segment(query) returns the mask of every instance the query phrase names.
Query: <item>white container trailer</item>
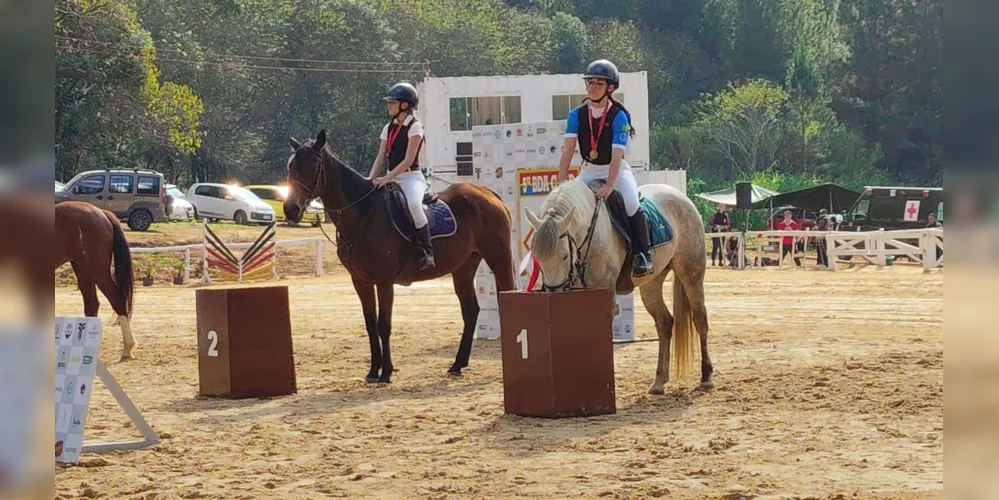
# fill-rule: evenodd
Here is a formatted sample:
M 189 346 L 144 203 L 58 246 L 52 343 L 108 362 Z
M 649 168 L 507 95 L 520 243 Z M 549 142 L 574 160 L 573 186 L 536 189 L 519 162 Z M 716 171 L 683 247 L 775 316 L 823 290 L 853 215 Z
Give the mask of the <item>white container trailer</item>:
M 572 108 L 578 106 L 585 97 L 583 74 L 572 74 L 427 78 L 417 86 L 421 96 L 417 116 L 424 124 L 427 139 L 419 160 L 436 179 L 431 178 L 431 190 L 438 191 L 446 187 L 446 182 L 476 182 L 472 156 L 472 126 L 544 122 L 564 120 Z M 645 171 L 650 164 L 647 72 L 621 73 L 621 88 L 614 96 L 629 110 L 636 133 L 627 150 L 625 158 L 636 172 Z

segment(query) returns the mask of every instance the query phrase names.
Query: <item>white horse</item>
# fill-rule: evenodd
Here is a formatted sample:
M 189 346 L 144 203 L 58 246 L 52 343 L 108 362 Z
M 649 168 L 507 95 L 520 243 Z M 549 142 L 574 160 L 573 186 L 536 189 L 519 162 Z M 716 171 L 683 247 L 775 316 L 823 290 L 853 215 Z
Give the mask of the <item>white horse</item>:
M 525 214 L 536 230 L 532 243 L 532 253 L 539 263 L 542 274 L 542 285 L 547 290 L 563 290 L 571 288 L 613 288 L 619 294 L 631 293 L 638 286 L 646 310 L 654 318 L 659 340 L 659 354 L 655 380 L 648 391 L 653 394 L 664 394 L 664 385 L 669 381 L 670 345 L 672 339 L 672 354 L 678 377 L 685 373 L 693 358 L 695 328 L 700 337 L 701 369 L 701 388 L 708 391 L 714 387 L 712 380 L 713 369 L 707 346 L 708 322 L 704 299 L 703 281 L 706 267 L 705 235 L 700 214 L 690 199 L 670 186 L 657 184 L 641 186 L 639 196 L 651 200 L 675 231 L 673 240 L 653 250 L 654 270 L 649 275 L 632 280 L 630 253 L 625 240 L 612 224 L 606 203 L 598 203 L 593 190 L 583 181 L 577 178 L 561 184 L 548 195 L 541 209 L 540 217 L 525 206 Z M 673 273 L 673 317 L 667 308 L 663 296 L 663 283 L 672 269 Z

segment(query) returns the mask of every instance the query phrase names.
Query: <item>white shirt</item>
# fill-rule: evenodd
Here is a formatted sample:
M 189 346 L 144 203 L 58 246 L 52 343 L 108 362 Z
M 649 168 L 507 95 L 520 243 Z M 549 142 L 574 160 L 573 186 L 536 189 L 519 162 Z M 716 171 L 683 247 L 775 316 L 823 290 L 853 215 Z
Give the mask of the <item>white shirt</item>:
M 417 121 L 418 122 L 413 123 L 415 119 L 413 115 L 408 115 L 403 125 L 411 125 L 408 131 L 408 137 L 420 136 L 424 136 L 424 132 L 422 123 Z M 380 137 L 381 140 L 388 140 L 388 130 L 390 124 L 386 124 L 383 128 Z M 392 123 L 397 123 L 394 119 Z

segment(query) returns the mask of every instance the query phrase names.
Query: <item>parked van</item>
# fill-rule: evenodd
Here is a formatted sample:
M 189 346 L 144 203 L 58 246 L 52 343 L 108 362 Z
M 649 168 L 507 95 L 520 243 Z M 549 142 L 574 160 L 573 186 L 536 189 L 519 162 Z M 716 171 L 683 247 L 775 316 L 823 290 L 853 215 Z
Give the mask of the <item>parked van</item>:
M 929 213 L 934 213 L 942 223 L 943 219 L 943 188 L 921 187 L 892 187 L 868 186 L 846 214 L 841 230 L 854 231 L 922 229 L 926 227 Z
M 55 192 L 55 203 L 66 201 L 84 201 L 114 213 L 120 220 L 127 221 L 128 226 L 134 231 L 146 231 L 152 224 L 167 221 L 167 208 L 172 202 L 171 197 L 167 195 L 163 175 L 153 170 L 127 169 L 110 169 L 81 172 L 68 182 L 63 189 Z

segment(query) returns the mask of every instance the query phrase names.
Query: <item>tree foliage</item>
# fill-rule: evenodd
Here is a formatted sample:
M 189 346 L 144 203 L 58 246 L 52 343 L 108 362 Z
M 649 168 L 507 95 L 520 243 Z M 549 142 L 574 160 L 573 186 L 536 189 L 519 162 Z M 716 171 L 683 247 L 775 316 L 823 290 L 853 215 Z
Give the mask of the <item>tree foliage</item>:
M 941 2 L 913 0 L 422 0 L 402 2 L 366 0 L 56 0 L 56 132 L 57 178 L 66 179 L 82 169 L 121 166 L 154 167 L 179 184 L 210 180 L 277 181 L 283 177 L 289 135 L 305 137 L 325 127 L 338 154 L 362 170 L 371 163 L 380 129 L 388 119 L 380 96 L 396 80 L 418 81 L 431 71 L 436 77 L 581 72 L 590 60 L 609 57 L 624 71 L 648 71 L 651 161 L 655 168 L 683 168 L 708 190 L 765 172 L 809 180 L 837 181 L 852 186 L 878 182 L 940 183 L 943 159 Z

